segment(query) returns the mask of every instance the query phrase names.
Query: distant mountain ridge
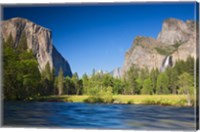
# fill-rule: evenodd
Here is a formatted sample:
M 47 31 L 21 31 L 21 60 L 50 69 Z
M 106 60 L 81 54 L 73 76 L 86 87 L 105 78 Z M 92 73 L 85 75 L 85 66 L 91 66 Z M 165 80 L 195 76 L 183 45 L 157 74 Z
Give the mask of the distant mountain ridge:
M 5 41 L 8 39 L 9 35 L 11 35 L 15 43 L 14 42 L 15 48 L 18 44 L 22 33 L 25 33 L 27 40 L 27 45 L 28 49 L 32 49 L 33 52 L 39 64 L 39 70 L 42 71 L 49 62 L 50 66 L 50 67 L 55 69 L 55 72 L 57 75 L 61 67 L 65 76 L 72 76 L 72 72 L 69 64 L 67 60 L 66 61 L 53 45 L 52 40 L 52 34 L 50 30 L 41 26 L 38 25 L 26 19 L 17 17 L 4 21 L 1 22 L 1 33 L 2 37 Z
M 111 70 L 110 75 L 114 77 L 115 78 L 120 78 L 121 76 L 121 67 L 117 67 L 119 68 L 115 68 L 112 72 Z

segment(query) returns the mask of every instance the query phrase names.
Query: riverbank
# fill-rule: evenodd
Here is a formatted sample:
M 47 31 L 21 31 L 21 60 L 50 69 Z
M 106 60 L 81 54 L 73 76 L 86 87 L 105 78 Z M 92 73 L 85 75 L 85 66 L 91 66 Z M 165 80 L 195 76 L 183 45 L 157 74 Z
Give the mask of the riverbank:
M 113 95 L 112 97 L 112 101 L 108 103 L 119 104 L 145 104 L 158 105 L 162 105 L 179 106 L 187 106 L 187 104 L 186 97 L 183 95 Z M 88 101 L 88 100 L 90 97 L 86 95 L 67 95 L 57 96 L 53 95 L 55 96 L 45 96 L 34 99 L 31 100 L 38 101 L 56 102 L 81 102 L 98 103 L 106 103 L 102 100 L 99 100 L 99 98 L 92 101 Z

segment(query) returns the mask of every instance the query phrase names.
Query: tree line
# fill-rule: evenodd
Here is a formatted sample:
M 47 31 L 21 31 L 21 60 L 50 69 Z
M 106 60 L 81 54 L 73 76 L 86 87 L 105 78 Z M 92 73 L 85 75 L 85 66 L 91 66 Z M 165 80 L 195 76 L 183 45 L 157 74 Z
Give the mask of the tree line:
M 25 100 L 31 98 L 40 96 L 53 95 L 61 95 L 65 94 L 70 95 L 89 95 L 93 96 L 114 95 L 122 94 L 125 95 L 146 94 L 150 95 L 159 94 L 187 94 L 189 99 L 193 95 L 197 86 L 195 88 L 194 77 L 195 70 L 194 68 L 195 60 L 197 65 L 199 60 L 189 56 L 186 61 L 178 60 L 173 67 L 169 67 L 163 72 L 161 72 L 157 69 L 153 69 L 149 71 L 148 68 L 140 68 L 135 65 L 132 65 L 122 78 L 116 78 L 112 77 L 109 73 L 104 74 L 93 71 L 92 75 L 84 74 L 80 79 L 77 73 L 74 73 L 72 77 L 64 77 L 62 69 L 60 69 L 58 74 L 56 77 L 54 70 L 50 68 L 49 62 L 41 73 L 38 68 L 38 64 L 36 58 L 31 50 L 27 50 L 27 44 L 26 37 L 25 33 L 22 33 L 18 45 L 16 46 L 11 35 L 8 37 L 7 41 L 3 41 L 3 81 L 4 99 L 13 100 Z M 196 79 L 198 82 L 198 74 Z

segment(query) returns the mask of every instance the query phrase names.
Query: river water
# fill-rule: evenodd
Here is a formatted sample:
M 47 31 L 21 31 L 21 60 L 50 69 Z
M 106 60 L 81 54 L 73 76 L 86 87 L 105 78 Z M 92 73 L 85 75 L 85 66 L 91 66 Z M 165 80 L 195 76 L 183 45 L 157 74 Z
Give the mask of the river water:
M 54 102 L 4 102 L 3 115 L 3 125 L 7 127 L 42 127 L 49 128 L 53 127 L 58 128 L 81 128 L 104 129 L 132 129 L 139 130 L 137 129 L 148 130 L 194 130 L 195 128 L 194 108 L 190 107 L 177 107 L 167 106 L 145 105 L 131 105 L 109 104 L 98 104 L 76 103 Z

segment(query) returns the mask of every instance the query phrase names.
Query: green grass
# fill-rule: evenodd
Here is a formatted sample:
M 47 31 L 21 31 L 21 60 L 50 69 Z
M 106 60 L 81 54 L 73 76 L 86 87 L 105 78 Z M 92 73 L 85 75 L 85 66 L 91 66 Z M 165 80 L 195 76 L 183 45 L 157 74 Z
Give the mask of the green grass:
M 117 100 L 122 103 L 127 104 L 147 104 L 162 105 L 166 105 L 181 106 L 185 106 L 187 105 L 186 98 L 184 95 L 116 95 L 115 97 L 114 95 L 114 100 Z
M 159 105 L 163 105 L 180 106 L 187 106 L 187 104 L 186 97 L 183 95 L 113 95 L 112 99 L 113 100 L 108 102 L 102 98 L 97 98 L 91 97 L 84 95 L 67 95 L 57 96 L 53 95 L 55 96 L 48 96 L 40 97 L 36 99 L 32 99 L 38 101 L 61 102 L 78 102 L 97 103 L 107 103 L 126 104 L 144 104 Z

